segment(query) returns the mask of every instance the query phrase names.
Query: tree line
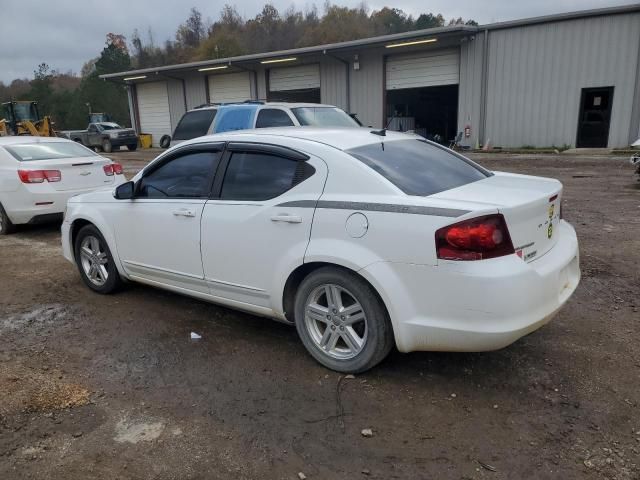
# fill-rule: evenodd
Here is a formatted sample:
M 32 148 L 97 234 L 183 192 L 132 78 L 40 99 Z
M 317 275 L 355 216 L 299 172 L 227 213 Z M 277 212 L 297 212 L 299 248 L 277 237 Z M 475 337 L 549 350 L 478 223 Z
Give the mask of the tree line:
M 98 75 L 134 69 L 219 58 L 359 39 L 374 36 L 459 24 L 477 25 L 476 21 L 459 18 L 447 20 L 440 14 L 424 13 L 415 17 L 395 8 L 386 7 L 371 12 L 364 3 L 355 8 L 343 7 L 326 2 L 321 13 L 313 6 L 303 11 L 290 8 L 281 13 L 271 4 L 266 4 L 254 18 L 244 19 L 235 7 L 228 4 L 223 7 L 216 21 L 206 20 L 198 9 L 192 7 L 186 20 L 177 27 L 175 37 L 157 45 L 151 28 L 143 35 L 136 29 L 128 41 L 122 34 L 108 33 L 103 51 L 97 57 L 86 61 L 79 75 L 72 72 L 62 73 L 44 64 L 37 66 L 32 79 L 16 79 L 8 85 L 0 82 L 0 101 L 28 99 L 38 101 L 41 114 L 50 114 L 57 129 L 73 129 L 86 127 L 88 110 L 109 113 L 116 122 L 129 124 L 127 95 L 124 86 L 101 80 Z

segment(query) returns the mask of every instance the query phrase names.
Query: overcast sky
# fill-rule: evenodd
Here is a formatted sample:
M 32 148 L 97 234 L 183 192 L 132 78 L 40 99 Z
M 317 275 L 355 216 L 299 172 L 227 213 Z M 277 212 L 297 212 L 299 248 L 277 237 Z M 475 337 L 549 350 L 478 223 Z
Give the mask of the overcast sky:
M 17 0 L 0 0 L 0 81 L 9 82 L 15 78 L 31 77 L 38 64 L 45 62 L 52 68 L 65 72 L 70 70 L 78 74 L 84 62 L 98 55 L 104 45 L 105 35 L 110 32 L 119 33 L 129 37 L 136 28 L 144 35 L 150 27 L 157 45 L 168 39 L 173 39 L 177 26 L 185 20 L 192 5 L 197 7 L 205 18 L 216 19 L 225 0 L 218 2 L 203 0 L 170 1 L 164 0 Z M 460 17 L 477 20 L 480 24 L 569 11 L 635 3 L 629 0 L 463 0 L 396 0 L 386 3 L 382 0 L 367 2 L 371 10 L 390 5 L 415 15 L 425 12 L 440 13 L 447 19 Z M 260 0 L 228 0 L 246 19 L 255 16 L 266 2 Z M 281 11 L 293 5 L 301 10 L 314 3 L 305 1 L 275 0 L 272 3 Z M 338 0 L 332 3 L 349 6 L 359 5 L 362 0 Z M 315 2 L 321 11 L 324 0 Z

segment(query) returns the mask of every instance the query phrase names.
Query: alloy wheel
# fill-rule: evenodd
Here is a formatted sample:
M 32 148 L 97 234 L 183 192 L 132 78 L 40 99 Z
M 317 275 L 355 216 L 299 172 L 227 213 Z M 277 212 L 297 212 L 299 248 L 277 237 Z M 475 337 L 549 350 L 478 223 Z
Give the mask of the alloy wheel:
M 101 242 L 98 238 L 92 235 L 88 235 L 81 241 L 80 249 L 81 265 L 86 276 L 90 282 L 99 287 L 105 284 L 109 276 L 107 267 L 108 261 L 108 257 L 106 251 Z
M 360 303 L 354 295 L 346 289 L 338 285 L 332 284 L 325 284 L 319 286 L 312 291 L 308 297 L 305 306 L 305 326 L 315 346 L 325 354 L 333 358 L 341 360 L 351 359 L 359 354 L 366 344 L 368 329 L 366 315 Z

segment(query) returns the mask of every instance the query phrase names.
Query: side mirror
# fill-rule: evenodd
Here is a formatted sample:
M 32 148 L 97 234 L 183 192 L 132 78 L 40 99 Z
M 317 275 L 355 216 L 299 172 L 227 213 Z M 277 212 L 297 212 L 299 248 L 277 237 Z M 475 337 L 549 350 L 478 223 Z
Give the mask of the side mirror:
M 129 181 L 125 183 L 118 186 L 115 190 L 113 195 L 115 199 L 121 200 L 128 199 L 132 199 L 134 196 L 134 185 L 135 185 L 133 181 Z

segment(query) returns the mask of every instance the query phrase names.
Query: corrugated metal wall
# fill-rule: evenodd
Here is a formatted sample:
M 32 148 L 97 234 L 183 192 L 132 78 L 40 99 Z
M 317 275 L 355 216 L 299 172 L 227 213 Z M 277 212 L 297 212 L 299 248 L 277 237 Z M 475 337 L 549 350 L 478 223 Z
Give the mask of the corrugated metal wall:
M 481 106 L 482 90 L 483 34 L 479 34 L 474 37 L 470 37 L 461 43 L 460 52 L 460 76 L 459 91 L 458 114 L 458 132 L 464 131 L 465 126 L 469 126 L 471 135 L 469 138 L 463 138 L 461 144 L 473 147 L 480 142 L 479 136 L 481 128 Z
M 349 105 L 347 105 L 347 70 L 350 66 L 338 60 L 331 58 L 325 58 L 321 63 L 320 68 L 321 102 L 325 104 L 335 105 L 347 111 L 349 110 Z
M 384 93 L 384 62 L 383 55 L 379 53 L 359 54 L 359 59 L 360 69 L 356 71 L 352 69 L 350 77 L 350 84 L 351 112 L 356 113 L 361 121 L 364 125 L 379 128 L 383 128 L 383 115 L 384 107 L 383 103 Z
M 167 88 L 169 104 L 171 127 L 172 133 L 186 110 L 185 105 L 185 98 L 183 86 L 183 82 L 181 80 L 169 79 L 167 82 Z
M 513 146 L 531 145 L 544 146 L 568 144 L 574 146 L 576 139 L 581 88 L 615 86 L 609 138 L 609 147 L 628 146 L 640 32 L 640 14 L 631 14 L 605 16 L 490 31 L 489 40 L 486 135 L 494 145 Z
M 195 73 L 185 77 L 187 108 L 189 110 L 194 108 L 207 102 L 206 89 L 206 75 L 201 73 Z

